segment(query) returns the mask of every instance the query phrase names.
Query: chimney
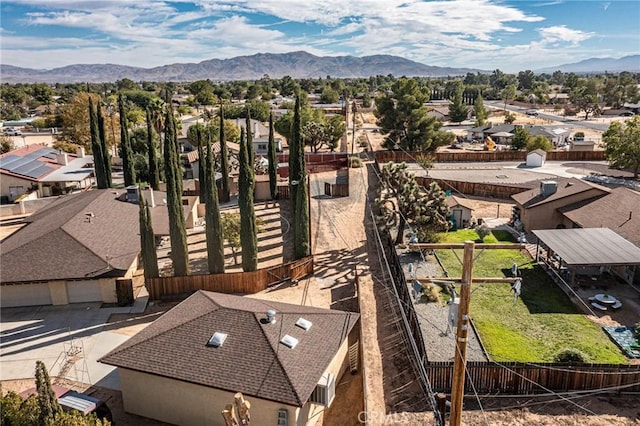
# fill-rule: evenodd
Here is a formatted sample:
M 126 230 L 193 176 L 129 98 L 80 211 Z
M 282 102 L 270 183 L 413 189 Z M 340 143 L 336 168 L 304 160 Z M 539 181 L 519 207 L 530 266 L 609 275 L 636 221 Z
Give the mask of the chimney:
M 149 200 L 150 208 L 154 208 L 155 207 L 155 203 L 154 194 L 153 188 L 149 188 Z
M 276 311 L 274 310 L 268 310 L 266 313 L 266 318 L 268 323 L 275 324 L 276 322 Z
M 86 154 L 85 153 L 85 148 L 81 146 L 79 146 L 76 151 L 76 154 L 77 158 L 84 158 Z
M 56 155 L 56 159 L 57 163 L 64 166 L 68 165 L 68 157 L 67 153 L 63 152 L 61 152 Z

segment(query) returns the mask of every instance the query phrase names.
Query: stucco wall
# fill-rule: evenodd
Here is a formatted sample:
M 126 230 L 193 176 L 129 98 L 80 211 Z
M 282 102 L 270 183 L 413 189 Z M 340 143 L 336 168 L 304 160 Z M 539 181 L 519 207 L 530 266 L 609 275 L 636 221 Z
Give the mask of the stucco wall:
M 540 205 L 540 206 L 525 209 L 521 206 L 521 219 L 526 230 L 550 229 L 554 229 L 560 224 L 565 224 L 565 219 L 563 215 L 556 210 L 574 203 L 598 196 L 605 193 L 601 190 L 594 188 L 589 190 Z
M 32 186 L 34 182 L 28 180 L 9 175 L 2 174 L 0 178 L 0 195 L 9 197 L 10 201 L 14 200 L 10 195 L 10 187 L 17 186 L 22 186 L 23 188 L 22 193 L 28 192 Z
M 147 417 L 178 425 L 206 426 L 210 425 L 221 426 L 225 425 L 221 412 L 227 404 L 233 404 L 234 392 L 228 392 L 121 368 L 119 370 L 125 411 Z M 246 395 L 245 397 L 251 404 L 251 410 L 252 424 L 261 425 L 276 425 L 278 409 L 285 408 L 289 410 L 289 425 L 295 425 L 298 408 L 260 399 Z
M 66 281 L 52 281 L 48 283 L 51 297 L 51 301 L 53 305 L 63 305 L 68 304 L 68 297 L 66 285 Z
M 116 280 L 113 278 L 104 278 L 99 280 L 102 297 L 102 301 L 105 303 L 116 303 L 117 301 L 116 284 Z

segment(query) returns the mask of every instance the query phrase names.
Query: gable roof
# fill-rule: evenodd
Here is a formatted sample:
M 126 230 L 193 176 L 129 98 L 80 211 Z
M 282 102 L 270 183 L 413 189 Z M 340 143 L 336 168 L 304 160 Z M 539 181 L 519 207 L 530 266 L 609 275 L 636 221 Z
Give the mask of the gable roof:
M 530 208 L 554 201 L 573 195 L 595 189 L 602 191 L 602 194 L 608 193 L 610 190 L 602 186 L 587 182 L 583 180 L 575 178 L 559 178 L 554 180 L 558 183 L 556 192 L 546 197 L 542 196 L 539 188 L 536 188 L 512 195 L 511 198 L 521 205 L 526 208 Z
M 86 279 L 112 273 L 121 273 L 130 267 L 140 250 L 138 214 L 138 205 L 116 200 L 116 196 L 109 188 L 64 196 L 44 207 L 26 219 L 27 225 L 9 237 L 0 244 L 0 267 L 2 271 L 1 279 L 2 283 L 73 279 Z M 88 213 L 92 213 L 94 217 L 89 217 Z
M 452 195 L 445 197 L 445 200 L 449 208 L 456 207 L 454 206 L 459 205 L 473 211 L 474 210 L 474 206 L 469 200 L 459 197 Z
M 547 154 L 547 152 L 541 149 L 536 149 L 527 153 L 527 157 L 533 154 L 537 155 L 543 158 L 543 159 L 546 158 Z
M 306 403 L 322 375 L 358 320 L 359 314 L 268 301 L 239 296 L 202 291 L 198 291 L 101 359 L 103 363 L 200 385 L 243 394 L 300 407 Z M 205 345 L 215 332 L 228 333 L 227 338 L 219 348 Z M 286 333 L 300 341 L 292 350 L 279 341 Z M 301 316 L 313 323 L 307 332 L 294 324 Z M 263 322 L 266 311 L 272 309 L 277 312 L 275 324 Z
M 640 193 L 623 187 L 613 189 L 610 193 L 597 199 L 573 204 L 560 209 L 564 216 L 582 228 L 588 228 L 603 227 L 611 229 L 636 245 L 640 247 Z

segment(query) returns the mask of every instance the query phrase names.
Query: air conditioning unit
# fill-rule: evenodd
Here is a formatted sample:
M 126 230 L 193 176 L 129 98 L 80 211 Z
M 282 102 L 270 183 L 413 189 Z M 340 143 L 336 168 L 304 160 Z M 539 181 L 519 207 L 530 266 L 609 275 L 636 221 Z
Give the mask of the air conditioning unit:
M 330 406 L 335 396 L 335 377 L 332 373 L 327 373 L 322 376 L 312 394 L 310 398 L 310 402 L 315 404 L 322 405 L 326 407 Z

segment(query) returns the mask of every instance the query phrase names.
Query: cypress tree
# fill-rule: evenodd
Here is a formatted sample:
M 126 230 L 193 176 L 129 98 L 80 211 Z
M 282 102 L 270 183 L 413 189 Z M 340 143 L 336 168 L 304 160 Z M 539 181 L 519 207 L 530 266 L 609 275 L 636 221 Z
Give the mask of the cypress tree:
M 209 272 L 213 274 L 220 273 L 224 273 L 224 239 L 222 223 L 219 206 L 217 187 L 215 181 L 214 158 L 211 146 L 211 140 L 210 133 L 207 132 L 206 141 L 205 157 L 201 159 L 201 163 L 204 169 L 204 178 L 206 182 L 205 200 L 206 204 L 205 216 L 206 220 L 205 229 L 206 233 L 208 268 Z
M 150 185 L 153 190 L 158 190 L 160 181 L 159 176 L 159 168 L 156 148 L 153 137 L 153 123 L 151 111 L 148 107 L 146 110 L 147 134 L 148 162 L 149 162 L 149 175 Z
M 123 166 L 124 182 L 125 187 L 136 184 L 136 177 L 133 158 L 133 153 L 129 139 L 124 101 L 122 95 L 118 95 L 118 101 L 120 118 L 121 134 L 121 143 L 120 143 Z
M 99 140 L 100 135 L 99 134 L 98 123 L 96 111 L 93 104 L 93 99 L 89 95 L 89 108 L 90 130 L 92 151 L 96 181 L 98 189 L 103 189 L 108 187 L 105 175 L 104 164 L 102 152 L 102 145 Z
M 293 215 L 294 241 L 294 254 L 297 260 L 310 254 L 309 219 L 308 194 L 306 179 L 306 167 L 304 153 L 304 142 L 302 138 L 301 122 L 300 117 L 300 103 L 299 96 L 296 100 L 292 132 L 292 136 L 295 141 L 294 152 L 290 152 L 290 171 L 291 205 Z M 297 185 L 291 185 L 292 180 L 297 181 Z
M 47 426 L 53 423 L 56 414 L 61 413 L 62 409 L 52 388 L 50 379 L 46 367 L 42 361 L 36 361 L 35 377 L 37 393 L 37 402 L 40 410 L 39 417 L 39 426 Z
M 277 161 L 275 141 L 274 134 L 273 117 L 273 113 L 271 111 L 269 118 L 269 133 L 268 150 L 269 172 L 270 192 L 272 200 L 276 200 L 278 198 L 277 181 Z
M 246 118 L 245 123 L 246 131 L 247 149 L 249 165 L 253 168 L 254 166 L 255 156 L 253 146 L 253 139 L 251 125 L 251 120 L 250 111 L 249 107 L 246 107 Z
M 153 230 L 150 209 L 142 194 L 140 194 L 139 203 L 139 214 L 141 246 L 144 275 L 145 278 L 151 278 L 158 277 L 159 273 L 157 255 L 156 251 L 155 238 Z
M 97 119 L 98 123 L 99 137 L 103 159 L 104 167 L 104 171 L 107 187 L 112 187 L 112 176 L 111 157 L 107 142 L 106 130 L 104 118 L 102 114 L 102 109 L 100 105 L 97 105 Z
M 201 129 L 197 127 L 197 139 L 198 147 L 197 147 L 199 159 L 198 166 L 199 198 L 200 196 L 200 200 L 205 200 L 206 188 L 207 183 L 205 175 L 205 165 L 204 150 L 202 145 L 203 141 L 202 140 Z
M 310 254 L 309 216 L 308 193 L 306 181 L 306 176 L 303 176 L 297 186 L 296 207 L 296 213 L 298 217 L 295 223 L 296 227 L 294 231 L 294 253 L 296 260 L 307 256 Z
M 296 186 L 299 180 L 300 170 L 300 164 L 299 155 L 301 140 L 300 101 L 298 96 L 296 99 L 294 110 L 294 114 L 291 131 L 291 136 L 289 142 L 289 183 L 290 203 L 292 227 L 295 235 L 296 223 L 298 217 L 296 209 L 297 205 L 296 200 L 298 191 Z
M 250 166 L 248 157 L 247 140 L 245 136 L 245 131 L 241 127 L 239 162 L 239 185 L 238 202 L 241 219 L 240 230 L 240 236 L 242 251 L 242 264 L 244 272 L 255 271 L 257 268 L 257 233 L 253 199 L 254 180 L 253 167 Z
M 224 117 L 223 106 L 221 102 L 220 107 L 220 126 L 219 135 L 221 154 L 222 183 L 222 200 L 227 203 L 230 199 L 229 176 L 229 168 L 228 151 L 226 143 L 226 138 L 224 128 Z
M 188 249 L 186 234 L 184 213 L 182 203 L 182 168 L 179 161 L 177 145 L 177 137 L 174 118 L 171 109 L 168 109 L 166 114 L 165 127 L 164 159 L 167 194 L 167 205 L 169 217 L 169 227 L 171 243 L 171 257 L 175 276 L 184 276 L 189 274 Z

